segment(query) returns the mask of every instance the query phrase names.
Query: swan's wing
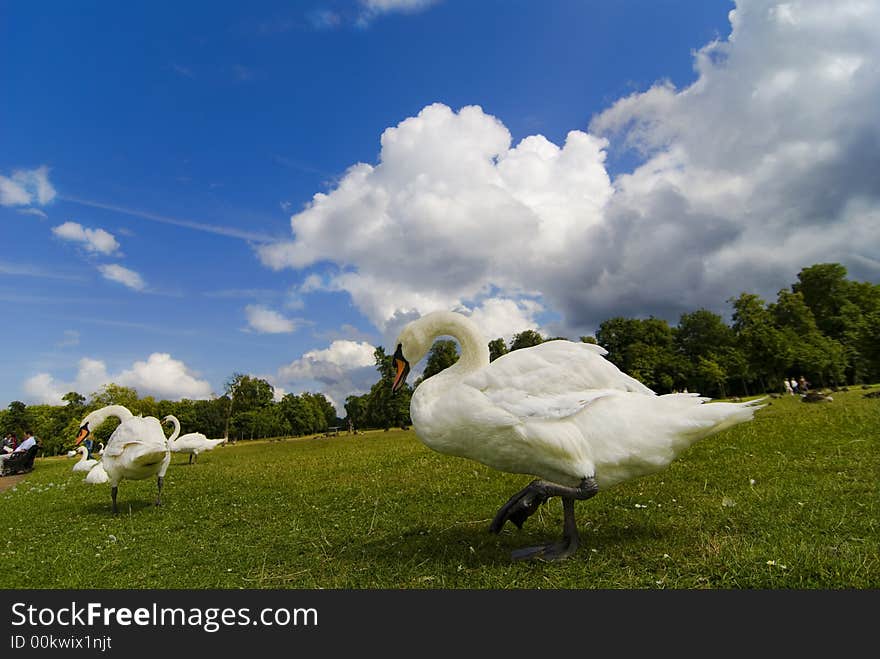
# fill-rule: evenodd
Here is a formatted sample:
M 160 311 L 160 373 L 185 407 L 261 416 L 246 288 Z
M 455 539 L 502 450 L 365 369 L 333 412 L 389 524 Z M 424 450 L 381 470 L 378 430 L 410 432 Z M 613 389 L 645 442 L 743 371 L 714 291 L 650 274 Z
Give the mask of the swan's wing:
M 601 356 L 607 352 L 599 346 L 565 341 L 550 341 L 531 348 L 515 351 L 501 357 L 479 371 L 464 378 L 463 383 L 479 390 L 496 406 L 520 418 L 562 418 L 576 413 L 600 398 L 621 392 L 630 392 L 653 396 L 654 392 L 633 378 L 625 374 Z
M 104 450 L 103 456 L 113 458 L 121 455 L 128 444 L 158 444 L 165 445 L 166 439 L 161 425 L 158 420 L 153 417 L 133 417 L 120 424 L 110 437 Z
M 183 435 L 182 435 L 174 442 L 174 446 L 177 450 L 199 448 L 205 445 L 207 438 L 203 433 L 188 433 Z

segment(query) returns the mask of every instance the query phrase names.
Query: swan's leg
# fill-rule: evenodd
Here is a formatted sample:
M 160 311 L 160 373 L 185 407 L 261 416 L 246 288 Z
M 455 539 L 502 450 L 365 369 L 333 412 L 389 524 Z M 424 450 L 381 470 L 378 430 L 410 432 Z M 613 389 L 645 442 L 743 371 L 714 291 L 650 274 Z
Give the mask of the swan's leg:
M 161 494 L 164 478 L 160 475 L 157 482 L 158 486 L 158 492 L 156 501 L 155 506 L 161 506 Z
M 112 486 L 111 490 L 112 504 L 112 514 L 118 514 L 117 502 L 117 498 L 118 486 Z
M 590 499 L 598 492 L 598 486 L 594 478 L 585 478 L 578 487 L 573 488 L 539 480 L 534 481 L 511 498 L 499 511 L 490 526 L 490 532 L 499 533 L 505 522 L 509 520 L 521 528 L 525 520 L 535 512 L 539 506 L 552 496 L 559 496 L 563 498 L 564 521 L 563 538 L 561 542 L 543 546 L 531 547 L 515 551 L 512 556 L 515 561 L 534 558 L 546 560 L 558 560 L 571 555 L 578 549 L 579 539 L 574 512 L 574 501 Z
M 192 464 L 193 462 L 193 453 L 190 453 L 189 456 L 189 460 L 188 464 Z

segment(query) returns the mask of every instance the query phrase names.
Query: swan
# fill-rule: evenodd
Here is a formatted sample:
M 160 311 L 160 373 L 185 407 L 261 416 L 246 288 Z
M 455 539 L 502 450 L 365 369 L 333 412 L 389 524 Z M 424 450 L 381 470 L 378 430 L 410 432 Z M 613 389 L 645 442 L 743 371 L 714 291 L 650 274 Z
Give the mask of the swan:
M 72 471 L 77 472 L 83 471 L 88 472 L 95 466 L 98 464 L 98 460 L 94 459 L 88 457 L 88 450 L 86 446 L 79 446 L 78 452 L 82 454 L 82 458 L 74 464 Z
M 557 560 L 574 554 L 580 544 L 574 512 L 574 500 L 585 500 L 614 485 L 664 469 L 681 451 L 700 439 L 752 418 L 760 399 L 744 403 L 712 403 L 696 394 L 658 395 L 602 357 L 608 352 L 596 345 L 555 340 L 508 353 L 490 363 L 487 342 L 471 319 L 457 313 L 437 310 L 407 324 L 400 333 L 393 359 L 396 372 L 391 391 L 399 391 L 412 366 L 424 358 L 437 336 L 452 336 L 459 341 L 461 352 L 458 362 L 421 383 L 412 395 L 410 412 L 415 432 L 424 445 L 438 452 L 475 460 L 499 471 L 539 476 L 500 508 L 488 530 L 498 534 L 508 520 L 518 527 L 553 495 L 562 497 L 564 517 L 562 542 L 513 551 L 513 559 Z
M 89 472 L 85 481 L 94 484 L 109 482 L 111 486 L 112 512 L 117 514 L 117 496 L 119 480 L 139 480 L 156 476 L 158 489 L 156 505 L 161 505 L 161 495 L 164 478 L 170 459 L 170 453 L 160 421 L 154 417 L 135 416 L 122 405 L 110 405 L 90 413 L 82 421 L 76 440 L 78 445 L 92 433 L 90 428 L 96 428 L 110 416 L 119 417 L 120 423 L 108 441 L 100 461 Z
M 170 423 L 174 425 L 174 430 L 172 434 L 168 439 L 170 450 L 174 452 L 189 453 L 189 464 L 197 462 L 198 454 L 209 451 L 226 442 L 228 438 L 214 439 L 209 439 L 202 433 L 189 433 L 179 436 L 181 428 L 179 420 L 174 415 L 168 415 L 163 418 L 163 423 Z
M 99 442 L 99 449 L 97 452 L 98 455 L 103 456 L 105 446 L 104 448 L 104 446 L 103 442 Z

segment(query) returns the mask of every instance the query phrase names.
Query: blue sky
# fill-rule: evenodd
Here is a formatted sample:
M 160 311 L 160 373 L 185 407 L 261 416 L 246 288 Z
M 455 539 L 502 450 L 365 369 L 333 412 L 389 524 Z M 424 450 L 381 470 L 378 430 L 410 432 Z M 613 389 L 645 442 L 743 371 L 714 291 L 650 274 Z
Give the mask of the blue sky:
M 0 401 L 51 402 L 71 387 L 87 395 L 112 380 L 164 398 L 211 396 L 234 370 L 266 377 L 282 391 L 323 390 L 338 403 L 372 382 L 371 347 L 390 344 L 403 321 L 440 306 L 471 312 L 490 336 L 509 335 L 528 326 L 577 337 L 613 314 L 676 316 L 683 310 L 715 305 L 745 288 L 770 296 L 805 266 L 821 260 L 842 261 L 858 279 L 880 280 L 880 254 L 870 228 L 877 217 L 877 195 L 863 172 L 877 162 L 877 108 L 876 36 L 866 29 L 872 9 L 842 2 L 831 21 L 819 3 L 738 2 L 716 1 L 606 2 L 318 0 L 250 3 L 0 3 L 4 102 L 0 117 L 0 300 L 3 308 Z M 863 174 L 833 176 L 833 191 L 816 194 L 816 183 L 842 164 Z

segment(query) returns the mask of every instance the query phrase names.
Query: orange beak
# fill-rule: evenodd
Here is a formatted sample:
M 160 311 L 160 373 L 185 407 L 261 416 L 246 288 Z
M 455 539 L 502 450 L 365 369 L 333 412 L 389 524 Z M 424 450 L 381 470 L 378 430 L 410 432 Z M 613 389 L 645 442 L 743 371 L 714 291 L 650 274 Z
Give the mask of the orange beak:
M 410 369 L 409 362 L 402 356 L 402 346 L 398 345 L 397 350 L 393 358 L 396 369 L 396 374 L 392 386 L 392 392 L 396 392 L 401 387 L 405 381 Z
M 75 444 L 78 445 L 87 438 L 90 433 L 89 429 L 88 429 L 87 425 L 82 426 L 77 434 Z

